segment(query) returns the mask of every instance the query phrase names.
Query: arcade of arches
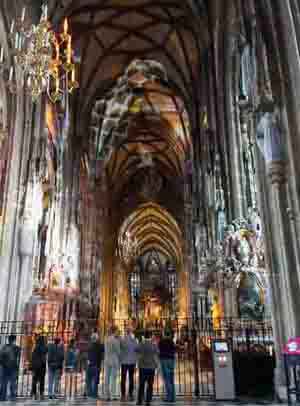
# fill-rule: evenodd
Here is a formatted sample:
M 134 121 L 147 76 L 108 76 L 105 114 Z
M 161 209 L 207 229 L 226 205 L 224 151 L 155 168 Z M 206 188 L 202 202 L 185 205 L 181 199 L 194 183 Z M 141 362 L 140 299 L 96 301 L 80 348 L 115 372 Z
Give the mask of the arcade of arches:
M 34 103 L 18 82 L 14 94 L 7 86 L 10 65 L 17 71 L 9 28 L 23 6 L 27 5 L 26 22 L 37 24 L 40 18 L 42 2 L 27 0 L 2 0 L 0 6 L 0 42 L 1 48 L 0 77 L 0 224 L 1 246 L 0 269 L 2 293 L 0 297 L 0 320 L 96 319 L 101 322 L 116 323 L 125 320 L 150 326 L 163 320 L 211 319 L 213 328 L 219 329 L 222 319 L 230 318 L 272 323 L 277 355 L 289 336 L 300 336 L 300 269 L 299 265 L 300 217 L 300 79 L 299 6 L 296 0 L 184 0 L 138 0 L 126 1 L 104 0 L 48 0 L 47 4 L 51 23 L 57 30 L 68 17 L 76 55 L 79 89 L 54 104 L 44 95 Z

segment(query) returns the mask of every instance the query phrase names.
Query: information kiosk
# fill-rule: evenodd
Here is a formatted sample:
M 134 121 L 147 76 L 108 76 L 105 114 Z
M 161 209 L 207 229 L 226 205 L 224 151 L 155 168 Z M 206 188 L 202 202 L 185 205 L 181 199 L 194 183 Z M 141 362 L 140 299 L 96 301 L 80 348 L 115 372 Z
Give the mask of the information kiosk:
M 221 340 L 214 340 L 212 344 L 213 356 L 214 375 L 215 385 L 215 394 L 216 400 L 235 400 L 235 388 L 233 366 L 232 352 L 231 347 L 229 341 L 220 339 Z

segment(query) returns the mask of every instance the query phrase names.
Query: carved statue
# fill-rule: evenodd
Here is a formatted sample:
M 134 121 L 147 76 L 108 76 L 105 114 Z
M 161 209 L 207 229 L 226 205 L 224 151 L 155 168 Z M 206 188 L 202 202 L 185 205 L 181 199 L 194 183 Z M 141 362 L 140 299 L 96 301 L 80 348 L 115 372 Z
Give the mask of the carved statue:
M 257 130 L 257 136 L 256 138 L 258 147 L 262 154 L 266 162 L 269 163 L 274 160 L 280 160 L 284 159 L 284 150 L 283 146 L 281 130 L 278 117 L 278 112 L 274 111 L 265 111 L 262 115 L 258 123 Z
M 214 330 L 216 330 L 220 329 L 221 325 L 222 312 L 222 308 L 219 302 L 218 296 L 215 294 L 213 295 L 211 311 L 212 317 L 213 326 Z
M 249 265 L 250 263 L 251 249 L 248 239 L 246 237 L 245 233 L 241 232 L 240 233 L 238 237 L 238 242 L 236 250 L 237 255 L 237 259 L 244 265 Z
M 221 188 L 216 191 L 216 200 L 217 220 L 217 240 L 219 241 L 223 241 L 225 233 L 226 223 L 225 203 L 224 192 L 223 188 Z
M 241 56 L 240 87 L 241 96 L 246 99 L 247 99 L 251 98 L 253 85 L 255 78 L 255 67 L 252 60 L 251 49 L 250 44 L 246 43 L 243 48 L 242 51 Z
M 255 274 L 243 274 L 241 278 L 240 284 L 238 290 L 238 303 L 240 316 L 256 320 L 260 320 L 263 318 L 264 310 L 264 300 L 263 293 L 261 288 L 258 284 Z

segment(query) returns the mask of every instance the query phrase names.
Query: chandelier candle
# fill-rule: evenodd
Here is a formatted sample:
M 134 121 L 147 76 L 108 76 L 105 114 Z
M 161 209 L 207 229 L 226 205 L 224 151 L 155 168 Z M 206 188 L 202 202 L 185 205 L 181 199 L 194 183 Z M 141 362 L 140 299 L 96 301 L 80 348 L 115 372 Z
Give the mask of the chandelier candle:
M 12 21 L 10 29 L 12 45 L 14 49 L 14 63 L 20 67 L 20 73 L 16 76 L 12 70 L 10 70 L 10 79 L 8 85 L 11 92 L 16 92 L 26 90 L 31 96 L 34 102 L 44 93 L 48 94 L 49 99 L 54 103 L 60 100 L 65 93 L 69 93 L 80 86 L 75 79 L 75 65 L 72 59 L 73 52 L 72 47 L 72 35 L 68 32 L 69 28 L 68 20 L 64 19 L 62 32 L 56 32 L 51 28 L 51 24 L 48 20 L 48 7 L 45 5 L 42 10 L 40 21 L 37 25 L 29 25 L 26 21 L 26 8 L 22 8 L 21 18 L 17 21 Z M 1 49 L 0 56 L 0 64 L 4 65 L 4 54 Z

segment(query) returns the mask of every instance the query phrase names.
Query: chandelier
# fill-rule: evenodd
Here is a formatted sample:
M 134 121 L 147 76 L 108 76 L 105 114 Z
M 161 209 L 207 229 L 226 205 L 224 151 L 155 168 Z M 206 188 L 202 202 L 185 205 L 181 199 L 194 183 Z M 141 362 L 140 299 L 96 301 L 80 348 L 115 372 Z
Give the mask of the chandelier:
M 46 93 L 51 101 L 54 103 L 61 99 L 65 93 L 70 93 L 80 86 L 76 80 L 76 73 L 72 45 L 72 38 L 69 30 L 67 18 L 64 21 L 63 32 L 58 33 L 51 29 L 51 25 L 48 19 L 47 12 L 47 5 L 44 4 L 40 21 L 37 25 L 30 25 L 25 21 L 26 9 L 24 6 L 21 18 L 16 21 L 12 21 L 10 29 L 10 38 L 13 51 L 14 65 L 9 67 L 5 65 L 3 48 L 1 48 L 0 55 L 0 67 L 9 69 L 8 88 L 12 93 L 16 93 L 18 90 L 23 89 L 32 97 L 33 101 L 37 101 L 41 94 Z
M 120 258 L 122 258 L 127 265 L 129 264 L 137 258 L 139 252 L 138 241 L 136 237 L 132 238 L 131 234 L 129 230 L 128 229 L 125 233 L 121 233 L 118 240 L 118 244 L 117 253 Z

